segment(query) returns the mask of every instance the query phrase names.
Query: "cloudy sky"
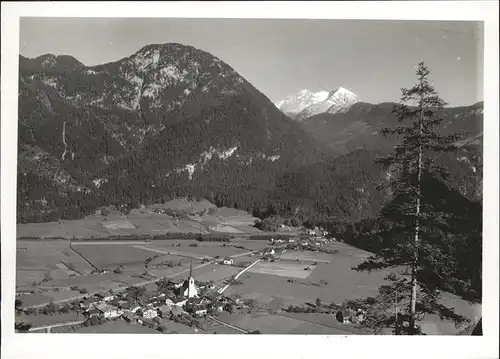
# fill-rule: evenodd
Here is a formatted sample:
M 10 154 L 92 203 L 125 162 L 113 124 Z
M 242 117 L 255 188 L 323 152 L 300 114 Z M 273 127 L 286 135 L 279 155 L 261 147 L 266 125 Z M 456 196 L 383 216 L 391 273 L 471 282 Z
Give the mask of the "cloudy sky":
M 475 22 L 330 20 L 178 19 L 60 18 L 23 18 L 20 25 L 20 53 L 30 58 L 47 53 L 72 55 L 88 66 L 114 61 L 130 55 L 147 44 L 173 42 L 191 45 L 211 53 L 230 65 L 274 102 L 303 89 L 314 91 L 329 90 L 342 86 L 357 94 L 361 100 L 373 103 L 399 100 L 401 87 L 411 87 L 415 81 L 414 68 L 419 61 L 425 61 L 431 70 L 435 87 L 444 99 L 452 106 L 469 105 L 483 99 L 483 25 Z

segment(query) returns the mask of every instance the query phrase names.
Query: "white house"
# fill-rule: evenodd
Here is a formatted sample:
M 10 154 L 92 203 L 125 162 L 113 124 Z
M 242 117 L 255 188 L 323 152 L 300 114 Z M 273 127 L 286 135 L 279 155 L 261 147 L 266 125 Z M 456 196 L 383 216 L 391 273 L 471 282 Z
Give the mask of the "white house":
M 103 303 L 103 304 L 98 305 L 97 308 L 103 315 L 105 319 L 110 319 L 118 317 L 122 315 L 124 311 L 122 311 L 117 308 L 113 306 L 109 305 Z
M 203 307 L 196 308 L 195 313 L 197 315 L 202 315 L 207 314 L 207 310 L 206 306 L 201 306 Z
M 154 308 L 149 308 L 143 312 L 143 318 L 146 319 L 152 319 L 158 316 L 157 310 L 153 309 Z
M 228 265 L 233 265 L 234 263 L 234 259 L 232 258 L 224 258 L 223 260 L 223 264 Z
M 130 312 L 135 313 L 141 309 L 141 306 L 138 306 L 138 305 L 134 307 L 130 310 Z

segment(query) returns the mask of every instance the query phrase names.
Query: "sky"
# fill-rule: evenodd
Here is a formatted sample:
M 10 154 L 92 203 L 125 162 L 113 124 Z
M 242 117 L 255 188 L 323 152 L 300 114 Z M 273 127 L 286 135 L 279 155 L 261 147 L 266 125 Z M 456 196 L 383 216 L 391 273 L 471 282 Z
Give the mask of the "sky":
M 409 88 L 416 82 L 415 65 L 423 60 L 431 71 L 431 81 L 443 99 L 451 106 L 469 105 L 483 100 L 483 68 L 484 28 L 481 22 L 437 21 L 328 20 L 215 19 L 65 18 L 20 18 L 20 53 L 27 57 L 35 57 L 46 53 L 72 55 L 87 66 L 112 62 L 130 55 L 146 45 L 173 42 L 190 45 L 206 51 L 226 62 L 263 93 L 276 102 L 303 89 L 312 91 L 331 90 L 341 86 L 357 94 L 359 100 L 371 103 L 399 101 L 402 87 Z

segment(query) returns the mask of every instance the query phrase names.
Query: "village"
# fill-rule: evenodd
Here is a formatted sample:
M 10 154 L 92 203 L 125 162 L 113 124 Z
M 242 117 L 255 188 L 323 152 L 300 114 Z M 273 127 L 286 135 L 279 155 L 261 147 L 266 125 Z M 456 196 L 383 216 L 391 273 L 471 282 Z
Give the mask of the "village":
M 224 291 L 231 285 L 236 286 L 242 283 L 236 278 L 258 262 L 267 262 L 292 261 L 288 259 L 283 259 L 283 254 L 289 251 L 305 251 L 333 253 L 324 245 L 337 240 L 328 236 L 327 232 L 320 228 L 306 229 L 299 236 L 281 235 L 269 236 L 268 245 L 249 253 L 248 258 L 254 258 L 249 261 L 235 262 L 234 258 L 227 256 L 216 256 L 212 259 L 204 258 L 203 263 L 213 262 L 220 265 L 244 268 L 237 274 L 229 277 L 220 283 L 198 281 L 194 278 L 192 261 L 187 279 L 172 280 L 165 277 L 154 280 L 155 288 L 148 286 L 130 286 L 120 291 L 103 291 L 66 303 L 57 305 L 51 302 L 40 308 L 18 308 L 27 314 L 32 315 L 62 312 L 75 312 L 78 318 L 83 318 L 78 321 L 78 326 L 84 327 L 101 325 L 108 321 L 122 320 L 131 325 L 141 325 L 163 333 L 169 333 L 169 325 L 173 322 L 202 330 L 206 327 L 206 321 L 212 320 L 232 328 L 232 325 L 216 319 L 221 313 L 241 313 L 248 314 L 270 310 L 252 300 L 247 300 L 236 294 L 224 295 Z M 289 305 L 279 311 L 294 313 L 324 313 L 334 317 L 341 323 L 362 322 L 362 313 L 355 313 L 351 310 L 344 310 L 337 304 L 324 305 L 318 301 L 314 303 L 306 303 L 306 307 Z M 303 270 L 309 271 L 315 263 L 304 264 Z M 221 247 L 232 247 L 234 243 L 221 243 Z M 34 326 L 30 331 L 37 331 Z M 257 333 L 258 329 L 250 332 Z M 51 331 L 47 326 L 46 331 Z

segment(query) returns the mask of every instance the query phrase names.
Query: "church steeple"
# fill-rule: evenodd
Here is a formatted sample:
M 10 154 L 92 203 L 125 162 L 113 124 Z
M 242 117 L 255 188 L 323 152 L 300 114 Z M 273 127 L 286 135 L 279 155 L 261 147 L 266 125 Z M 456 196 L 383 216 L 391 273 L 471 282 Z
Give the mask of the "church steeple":
M 187 297 L 190 298 L 195 297 L 197 296 L 197 292 L 194 281 L 194 278 L 192 274 L 192 260 L 190 266 L 190 271 L 189 276 L 187 282 L 188 287 L 187 290 Z

